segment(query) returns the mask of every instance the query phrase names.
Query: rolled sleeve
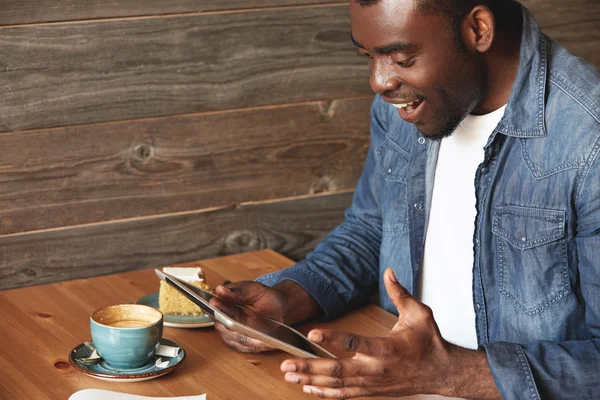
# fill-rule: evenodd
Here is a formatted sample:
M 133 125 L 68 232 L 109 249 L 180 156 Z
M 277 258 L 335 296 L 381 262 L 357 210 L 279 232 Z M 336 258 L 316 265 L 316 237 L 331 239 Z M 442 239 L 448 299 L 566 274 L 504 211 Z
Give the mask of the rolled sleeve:
M 515 343 L 501 342 L 494 342 L 483 345 L 482 347 L 486 352 L 487 357 L 494 380 L 500 393 L 505 400 L 516 399 L 528 399 L 537 400 L 541 399 L 537 389 L 531 369 L 526 357 L 521 346 Z
M 259 277 L 256 281 L 272 287 L 285 280 L 293 281 L 309 293 L 321 308 L 323 312 L 323 320 L 331 319 L 345 311 L 345 304 L 331 284 L 319 275 L 311 271 L 307 266 L 305 262 L 301 262 L 292 267 L 266 275 Z

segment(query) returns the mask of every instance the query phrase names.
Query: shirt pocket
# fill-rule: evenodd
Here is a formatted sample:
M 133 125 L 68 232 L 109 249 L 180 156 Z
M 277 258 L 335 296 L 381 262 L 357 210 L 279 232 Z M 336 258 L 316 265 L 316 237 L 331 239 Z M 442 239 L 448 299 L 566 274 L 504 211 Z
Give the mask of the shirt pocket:
M 492 230 L 496 242 L 499 288 L 501 293 L 527 314 L 534 315 L 541 313 L 571 293 L 567 258 L 566 215 L 565 211 L 513 206 L 500 206 L 495 208 Z
M 384 143 L 377 147 L 375 152 L 378 166 L 383 182 L 380 194 L 380 201 L 383 224 L 383 235 L 388 236 L 398 235 L 407 231 L 408 208 L 406 183 L 411 157 L 409 153 L 394 143 L 387 139 Z
M 384 143 L 377 147 L 376 152 L 378 166 L 383 177 L 387 181 L 400 182 L 405 183 L 408 168 L 410 161 L 410 153 L 401 148 L 397 145 L 389 140 L 386 140 Z

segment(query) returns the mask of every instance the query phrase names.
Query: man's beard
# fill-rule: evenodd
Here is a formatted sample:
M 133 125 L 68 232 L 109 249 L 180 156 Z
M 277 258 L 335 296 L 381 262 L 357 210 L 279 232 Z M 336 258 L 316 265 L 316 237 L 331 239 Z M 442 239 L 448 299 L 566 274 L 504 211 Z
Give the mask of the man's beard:
M 436 133 L 431 133 L 427 134 L 423 133 L 422 134 L 429 139 L 438 141 L 451 135 L 459 125 L 468 113 L 464 114 L 449 114 L 442 116 L 444 117 L 441 128 L 436 129 Z
M 434 132 L 428 133 L 421 132 L 424 136 L 432 140 L 441 140 L 453 134 L 453 133 L 467 115 L 471 113 L 484 98 L 485 94 L 483 88 L 484 78 L 481 74 L 482 69 L 465 58 L 467 54 L 462 40 L 458 40 L 458 56 L 455 62 L 462 67 L 462 73 L 468 76 L 476 77 L 477 82 L 470 85 L 463 85 L 455 83 L 454 87 L 440 92 L 441 104 L 450 104 L 454 106 L 434 111 L 439 118 L 438 128 L 434 128 Z M 451 93 L 457 94 L 453 99 Z
M 435 128 L 435 132 L 429 133 L 425 133 L 421 132 L 424 136 L 432 140 L 440 140 L 451 135 L 465 118 L 468 115 L 474 110 L 482 97 L 482 94 L 474 90 L 470 94 L 464 93 L 452 102 L 454 104 L 461 104 L 461 107 L 455 107 L 448 109 L 436 111 L 436 112 L 439 117 L 439 127 Z M 450 103 L 448 100 L 446 104 Z

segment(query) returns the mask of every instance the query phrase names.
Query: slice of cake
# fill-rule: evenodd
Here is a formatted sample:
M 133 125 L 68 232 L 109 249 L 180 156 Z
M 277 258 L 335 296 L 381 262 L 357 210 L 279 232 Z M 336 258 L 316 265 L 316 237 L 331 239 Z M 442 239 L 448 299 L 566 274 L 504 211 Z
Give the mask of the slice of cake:
M 165 314 L 189 314 L 197 316 L 203 313 L 201 309 L 177 290 L 165 282 L 161 280 L 159 292 L 159 310 Z M 200 267 L 195 267 L 185 268 L 179 267 L 165 267 L 162 271 L 200 288 L 210 291 L 209 287 L 204 281 L 204 275 Z

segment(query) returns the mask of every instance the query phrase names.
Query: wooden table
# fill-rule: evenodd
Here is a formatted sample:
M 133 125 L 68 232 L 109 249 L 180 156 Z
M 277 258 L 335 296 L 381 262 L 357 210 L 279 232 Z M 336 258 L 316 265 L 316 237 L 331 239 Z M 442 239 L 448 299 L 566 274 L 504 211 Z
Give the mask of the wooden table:
M 234 351 L 223 344 L 213 328 L 183 329 L 165 327 L 163 336 L 181 345 L 188 354 L 184 362 L 170 374 L 148 381 L 132 383 L 107 382 L 89 377 L 75 370 L 68 362 L 68 355 L 75 346 L 90 339 L 89 315 L 100 307 L 120 303 L 135 302 L 143 296 L 158 291 L 159 281 L 152 269 L 12 290 L 0 292 L 0 399 L 65 400 L 76 391 L 87 388 L 94 388 L 157 397 L 196 395 L 206 393 L 208 400 L 227 399 L 315 399 L 312 395 L 304 394 L 300 385 L 286 383 L 279 369 L 280 362 L 289 357 L 285 353 L 243 354 Z M 251 280 L 263 274 L 290 266 L 294 262 L 272 251 L 266 250 L 184 264 L 199 264 L 206 272 L 208 283 L 212 286 L 226 281 Z M 385 334 L 397 319 L 393 315 L 374 305 L 369 305 L 333 322 L 305 324 L 299 329 L 304 332 L 315 325 L 369 335 Z

